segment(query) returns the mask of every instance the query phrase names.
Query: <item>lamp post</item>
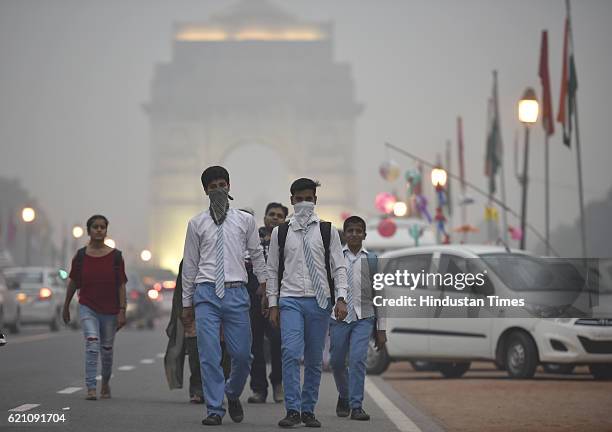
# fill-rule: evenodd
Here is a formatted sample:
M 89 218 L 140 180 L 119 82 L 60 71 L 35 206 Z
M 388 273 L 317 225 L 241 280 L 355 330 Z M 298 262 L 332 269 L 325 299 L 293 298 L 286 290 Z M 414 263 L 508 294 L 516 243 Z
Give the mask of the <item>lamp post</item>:
M 527 204 L 528 174 L 529 146 L 529 137 L 530 125 L 536 123 L 538 118 L 539 107 L 535 91 L 529 86 L 525 91 L 522 98 L 519 102 L 518 107 L 518 112 L 519 120 L 524 124 L 525 132 L 524 153 L 523 157 L 524 161 L 523 168 L 523 172 L 521 177 L 522 189 L 521 222 L 521 226 L 522 236 L 520 242 L 520 249 L 524 250 L 526 246 L 526 226 Z
M 450 242 L 444 227 L 445 219 L 443 208 L 445 204 L 444 190 L 448 177 L 447 172 L 439 166 L 432 169 L 431 174 L 431 181 L 436 191 L 437 197 L 437 204 L 436 213 L 434 218 L 437 223 L 437 239 L 439 244 L 442 235 L 444 235 L 443 240 L 444 245 Z
M 31 263 L 31 225 L 34 220 L 35 220 L 36 216 L 35 210 L 30 207 L 26 207 L 22 209 L 22 219 L 26 224 L 26 239 L 25 256 L 26 266 L 29 266 Z
M 73 237 L 72 250 L 76 252 L 78 240 L 79 239 L 84 235 L 84 231 L 82 227 L 80 225 L 76 224 L 72 227 L 72 239 Z

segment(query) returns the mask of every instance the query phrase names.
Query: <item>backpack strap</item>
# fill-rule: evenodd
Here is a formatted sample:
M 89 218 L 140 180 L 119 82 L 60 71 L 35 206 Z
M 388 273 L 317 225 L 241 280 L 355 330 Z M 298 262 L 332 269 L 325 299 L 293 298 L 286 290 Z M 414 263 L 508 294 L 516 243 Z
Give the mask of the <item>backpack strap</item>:
M 325 263 L 330 294 L 332 306 L 335 304 L 335 284 L 331 273 L 330 258 L 330 252 L 331 230 L 331 222 L 325 222 L 321 221 L 319 225 L 325 253 Z
M 377 271 L 378 267 L 378 257 L 375 253 L 367 252 L 367 258 L 369 274 L 370 282 L 371 286 L 372 300 L 375 295 L 375 291 L 373 287 L 374 283 L 374 276 Z M 375 317 L 376 315 L 376 307 L 374 307 Z
M 285 245 L 289 227 L 289 222 L 285 222 L 278 226 L 278 240 L 279 252 L 278 275 L 278 295 L 280 298 L 280 293 L 282 280 L 285 266 L 284 265 L 284 253 Z
M 75 280 L 76 286 L 77 284 L 77 289 L 80 289 L 82 285 L 82 274 L 84 258 L 86 254 L 86 246 L 79 249 L 76 254 L 75 267 L 77 278 L 77 280 Z

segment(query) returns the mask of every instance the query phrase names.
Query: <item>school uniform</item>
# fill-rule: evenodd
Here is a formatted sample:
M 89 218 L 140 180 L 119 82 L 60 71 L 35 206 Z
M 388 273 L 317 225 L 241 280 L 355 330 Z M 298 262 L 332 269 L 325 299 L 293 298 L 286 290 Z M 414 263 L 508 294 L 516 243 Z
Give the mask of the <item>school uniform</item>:
M 369 340 L 373 333 L 375 322 L 378 330 L 386 330 L 386 322 L 383 316 L 377 319 L 372 301 L 372 290 L 369 265 L 368 264 L 368 252 L 363 248 L 356 254 L 352 253 L 346 245 L 343 250 L 347 268 L 348 290 L 346 299 L 347 305 L 347 317 L 342 321 L 337 321 L 333 315 L 330 324 L 330 349 L 331 353 L 330 364 L 340 398 L 349 401 L 350 409 L 361 408 L 364 395 L 364 384 L 366 372 L 366 362 Z
M 314 212 L 302 227 L 293 216 L 290 220 L 284 250 L 284 270 L 280 291 L 278 286 L 279 252 L 277 227 L 272 231 L 267 266 L 268 277 L 267 288 L 268 306 L 279 306 L 282 348 L 282 379 L 285 396 L 285 409 L 291 411 L 313 413 L 317 402 L 322 368 L 322 355 L 325 339 L 329 326 L 329 317 L 333 308 L 325 263 L 325 253 L 320 228 L 320 219 Z M 336 290 L 336 297 L 346 297 L 346 269 L 340 241 L 337 230 L 332 229 L 330 239 L 330 267 Z M 304 357 L 304 384 L 300 386 L 300 359 Z
M 230 208 L 225 219 L 220 225 L 216 225 L 208 210 L 197 215 L 189 221 L 185 243 L 183 266 L 183 307 L 194 305 L 198 347 L 204 394 L 208 415 L 215 414 L 223 417 L 225 413 L 223 406 L 224 393 L 230 401 L 239 398 L 249 375 L 252 358 L 251 349 L 250 300 L 246 285 L 248 277 L 244 262 L 245 252 L 249 253 L 257 279 L 262 282 L 266 280 L 265 262 L 255 221 L 252 215 L 239 210 Z M 229 378 L 225 380 L 221 363 L 220 328 L 223 324 L 224 339 L 231 362 L 231 370 Z

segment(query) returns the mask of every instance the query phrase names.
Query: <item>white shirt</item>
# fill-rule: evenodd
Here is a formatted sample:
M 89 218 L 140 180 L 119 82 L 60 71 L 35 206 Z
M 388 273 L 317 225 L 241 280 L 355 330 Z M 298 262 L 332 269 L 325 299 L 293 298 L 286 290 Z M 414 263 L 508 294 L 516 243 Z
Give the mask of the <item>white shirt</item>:
M 372 295 L 371 278 L 369 265 L 362 274 L 362 261 L 367 263 L 368 251 L 363 247 L 355 254 L 345 245 L 343 251 L 346 262 L 347 270 L 347 275 L 349 266 L 352 266 L 352 286 L 348 287 L 352 294 L 353 307 L 358 320 L 375 316 L 375 307 L 372 301 Z M 386 330 L 386 318 L 381 315 L 385 314 L 379 309 L 377 312 L 377 330 Z M 362 291 L 362 284 L 367 284 L 366 291 Z M 336 319 L 334 314 L 332 311 L 332 318 Z M 362 311 L 362 304 L 365 310 Z
M 280 293 L 280 297 L 316 297 L 304 255 L 303 248 L 304 231 L 292 216 L 289 221 L 289 226 L 284 251 L 284 271 Z M 319 225 L 320 221 L 319 217 L 314 213 L 307 222 L 308 228 L 307 240 L 312 251 L 314 263 L 324 290 L 330 292 L 325 263 L 325 253 Z M 336 290 L 336 298 L 341 297 L 346 298 L 347 283 L 346 268 L 338 232 L 332 226 L 330 240 L 330 267 Z M 270 307 L 278 306 L 278 273 L 279 261 L 278 226 L 272 231 L 267 264 L 267 273 L 268 277 L 266 292 Z
M 217 228 L 208 209 L 190 219 L 188 224 L 184 248 L 182 277 L 183 291 L 183 306 L 190 307 L 193 303 L 193 296 L 196 284 L 206 282 L 215 283 L 216 277 L 216 252 Z M 245 252 L 248 251 L 253 265 L 253 270 L 259 281 L 263 283 L 266 279 L 265 261 L 254 217 L 246 212 L 230 208 L 223 223 L 224 253 L 223 252 L 225 282 L 247 282 L 248 277 L 245 265 Z

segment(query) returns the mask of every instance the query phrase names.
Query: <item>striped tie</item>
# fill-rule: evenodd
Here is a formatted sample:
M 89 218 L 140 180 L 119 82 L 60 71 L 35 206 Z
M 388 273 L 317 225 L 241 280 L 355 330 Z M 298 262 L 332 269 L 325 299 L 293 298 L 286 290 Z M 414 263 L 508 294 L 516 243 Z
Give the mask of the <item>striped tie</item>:
M 224 276 L 224 253 L 223 230 L 223 225 L 219 224 L 217 227 L 216 254 L 216 271 L 215 288 L 215 292 L 218 297 L 222 299 L 225 293 L 224 284 L 225 281 Z
M 347 300 L 347 315 L 344 321 L 348 323 L 352 322 L 356 320 L 356 314 L 353 303 L 353 265 L 357 259 L 356 256 L 354 260 L 349 254 L 348 257 L 348 261 L 347 277 L 348 281 Z
M 308 226 L 304 229 L 303 236 L 303 247 L 305 259 L 312 284 L 315 292 L 315 296 L 318 304 L 322 309 L 326 309 L 328 304 L 327 295 L 324 290 L 320 280 L 318 272 L 316 270 L 312 253 L 311 249 L 307 241 L 307 236 L 309 227 Z

